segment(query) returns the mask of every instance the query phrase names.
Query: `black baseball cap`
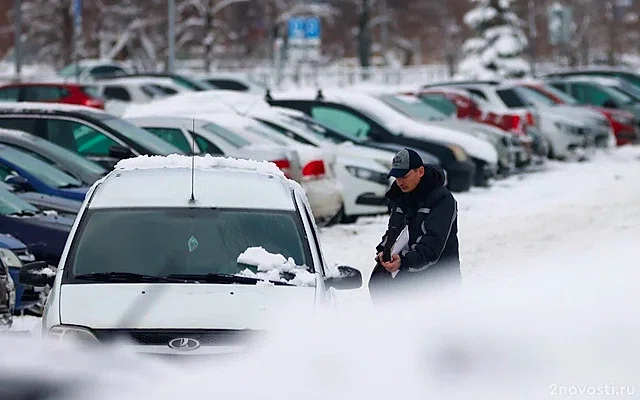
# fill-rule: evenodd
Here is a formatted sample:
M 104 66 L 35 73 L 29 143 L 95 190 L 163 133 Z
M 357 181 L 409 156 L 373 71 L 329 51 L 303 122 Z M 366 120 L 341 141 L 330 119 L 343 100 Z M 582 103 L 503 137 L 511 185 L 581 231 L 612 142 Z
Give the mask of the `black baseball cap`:
M 410 170 L 418 168 L 424 165 L 423 161 L 417 152 L 410 149 L 405 148 L 397 153 L 394 157 L 392 163 L 392 168 L 387 176 L 388 178 L 393 176 L 397 178 L 404 177 Z

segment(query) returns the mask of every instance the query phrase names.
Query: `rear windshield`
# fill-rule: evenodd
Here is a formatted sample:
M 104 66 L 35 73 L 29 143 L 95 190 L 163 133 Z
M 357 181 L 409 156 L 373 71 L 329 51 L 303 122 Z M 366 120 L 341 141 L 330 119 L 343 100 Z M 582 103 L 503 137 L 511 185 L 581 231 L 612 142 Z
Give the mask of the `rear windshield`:
M 23 151 L 4 145 L 0 145 L 0 157 L 35 177 L 46 185 L 55 188 L 65 188 L 80 187 L 84 184 L 81 182 L 57 168 Z
M 501 90 L 497 90 L 497 94 L 505 105 L 509 108 L 523 108 L 532 106 L 532 104 L 521 97 L 515 91 L 511 89 L 503 89 Z
M 152 133 L 137 126 L 123 119 L 112 116 L 108 114 L 100 114 L 99 117 L 103 123 L 119 133 L 143 147 L 152 154 L 157 155 L 184 154 L 184 152 L 176 147 L 152 134 Z
M 293 258 L 296 265 L 304 265 L 313 273 L 313 267 L 308 246 L 304 240 L 305 234 L 295 211 L 278 211 L 250 209 L 180 208 L 147 209 L 103 209 L 89 210 L 77 236 L 78 240 L 65 268 L 74 275 L 107 272 L 126 272 L 157 276 L 164 276 L 172 274 L 238 274 L 248 266 L 237 262 L 238 256 L 251 247 L 262 247 L 268 252 Z

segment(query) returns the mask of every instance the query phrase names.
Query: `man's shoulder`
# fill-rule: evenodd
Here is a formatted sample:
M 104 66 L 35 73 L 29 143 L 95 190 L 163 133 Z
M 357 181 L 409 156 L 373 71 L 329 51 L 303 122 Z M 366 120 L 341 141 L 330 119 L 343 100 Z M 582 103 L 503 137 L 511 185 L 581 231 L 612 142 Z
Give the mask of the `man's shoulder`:
M 446 199 L 451 199 L 455 201 L 455 199 L 453 195 L 446 186 L 438 186 L 428 193 L 422 198 L 422 204 L 427 205 L 431 205 L 439 203 Z

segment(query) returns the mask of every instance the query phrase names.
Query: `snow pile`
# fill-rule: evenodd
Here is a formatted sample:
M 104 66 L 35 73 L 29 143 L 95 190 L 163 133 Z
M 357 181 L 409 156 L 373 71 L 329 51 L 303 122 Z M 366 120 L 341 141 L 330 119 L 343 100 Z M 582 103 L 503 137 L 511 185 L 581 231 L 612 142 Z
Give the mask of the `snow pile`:
M 260 161 L 219 157 L 215 157 L 209 154 L 193 157 L 185 155 L 173 154 L 166 156 L 152 156 L 144 155 L 122 160 L 117 163 L 114 169 L 115 171 L 122 170 L 156 169 L 169 168 L 191 168 L 193 163 L 195 169 L 204 170 L 211 170 L 224 168 L 251 171 L 278 176 L 286 179 L 284 173 L 273 163 L 265 161 Z
M 261 279 L 267 281 L 284 282 L 300 286 L 315 286 L 315 275 L 309 272 L 305 266 L 300 266 L 296 265 L 295 260 L 291 257 L 287 259 L 282 254 L 274 254 L 267 251 L 262 247 L 251 247 L 237 257 L 237 262 L 243 264 L 257 267 L 257 274 L 248 269 L 243 270 L 239 275 Z M 294 276 L 290 279 L 286 279 L 282 274 L 289 274 Z
M 523 28 L 523 22 L 510 10 L 511 0 L 471 0 L 477 5 L 466 14 L 464 19 L 466 24 L 477 32 L 478 36 L 470 39 L 465 42 L 462 48 L 464 58 L 459 64 L 456 78 L 463 79 L 493 79 L 528 76 L 530 72 L 530 64 L 521 56 L 529 44 Z
M 44 275 L 48 277 L 55 277 L 56 275 L 56 271 L 49 267 L 48 267 L 38 271 L 33 271 L 34 274 Z

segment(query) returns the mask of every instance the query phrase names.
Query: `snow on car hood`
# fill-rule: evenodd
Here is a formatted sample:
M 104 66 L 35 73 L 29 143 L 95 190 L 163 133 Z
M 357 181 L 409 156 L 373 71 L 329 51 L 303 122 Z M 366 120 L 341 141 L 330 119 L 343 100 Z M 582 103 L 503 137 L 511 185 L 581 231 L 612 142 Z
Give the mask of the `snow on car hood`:
M 290 306 L 309 312 L 313 310 L 315 288 L 300 286 L 279 286 L 256 284 L 219 284 L 197 283 L 181 284 L 96 283 L 92 284 L 62 284 L 59 298 L 61 323 L 99 329 L 264 329 L 272 319 L 277 318 Z
M 424 122 L 418 122 L 396 111 L 383 102 L 368 94 L 338 90 L 323 91 L 324 98 L 329 101 L 335 101 L 347 105 L 362 112 L 385 127 L 392 132 L 409 136 L 434 140 L 441 143 L 459 145 L 470 155 L 493 164 L 497 163 L 498 155 L 494 146 L 486 141 L 453 129 L 445 128 Z M 281 98 L 307 98 L 306 92 L 286 94 Z M 274 94 L 273 98 L 280 98 Z

